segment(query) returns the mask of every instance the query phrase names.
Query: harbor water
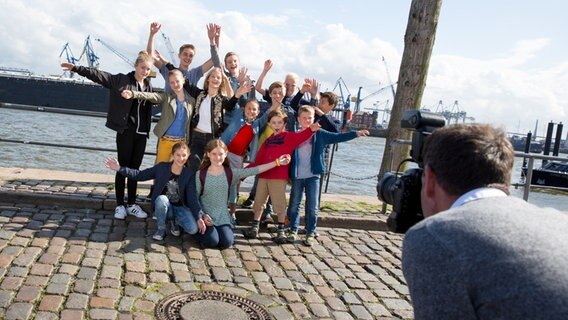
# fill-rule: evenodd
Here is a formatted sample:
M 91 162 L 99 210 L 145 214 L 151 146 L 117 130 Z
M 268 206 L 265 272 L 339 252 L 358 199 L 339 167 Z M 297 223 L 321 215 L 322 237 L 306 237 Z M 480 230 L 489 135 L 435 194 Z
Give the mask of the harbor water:
M 18 110 L 0 108 L 0 137 L 3 139 L 94 148 L 115 149 L 115 132 L 105 127 L 105 119 L 103 118 Z M 386 140 L 384 138 L 365 137 L 339 144 L 333 155 L 332 169 L 327 186 L 327 193 L 332 193 L 376 196 L 376 176 L 379 170 Z M 116 157 L 115 152 L 84 150 L 9 142 L 0 142 L 0 167 L 40 168 L 44 169 L 95 173 L 110 174 L 113 172 L 103 166 L 103 158 L 107 156 Z M 554 194 L 538 191 L 531 191 L 528 201 L 539 206 L 548 206 L 568 212 L 568 194 Z M 522 159 L 517 157 L 513 177 L 513 183 L 519 182 Z M 157 139 L 152 133 L 147 143 L 147 151 L 155 152 Z M 141 168 L 152 167 L 155 156 L 146 154 Z M 511 189 L 513 196 L 522 197 L 523 189 Z M 250 178 L 244 181 L 245 186 L 250 186 L 252 179 Z M 324 191 L 327 185 L 324 180 Z

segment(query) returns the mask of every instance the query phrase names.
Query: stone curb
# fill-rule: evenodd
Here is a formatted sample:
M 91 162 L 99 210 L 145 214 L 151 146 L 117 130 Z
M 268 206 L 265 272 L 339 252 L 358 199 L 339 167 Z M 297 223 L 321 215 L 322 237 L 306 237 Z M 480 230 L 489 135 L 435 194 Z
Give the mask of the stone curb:
M 0 199 L 4 202 L 23 203 L 39 205 L 48 205 L 62 207 L 84 208 L 98 210 L 114 210 L 116 204 L 115 200 L 99 198 L 47 194 L 43 194 L 35 192 L 20 192 L 0 191 Z M 323 215 L 318 217 L 318 227 L 339 228 L 384 231 L 388 231 L 385 220 L 380 217 L 374 216 L 367 218 L 347 216 L 337 216 Z M 237 214 L 238 218 L 237 225 L 247 225 L 252 219 L 252 210 L 248 209 L 238 209 Z M 151 212 L 150 202 L 140 204 L 146 212 Z M 304 220 L 301 216 L 301 223 L 304 224 Z

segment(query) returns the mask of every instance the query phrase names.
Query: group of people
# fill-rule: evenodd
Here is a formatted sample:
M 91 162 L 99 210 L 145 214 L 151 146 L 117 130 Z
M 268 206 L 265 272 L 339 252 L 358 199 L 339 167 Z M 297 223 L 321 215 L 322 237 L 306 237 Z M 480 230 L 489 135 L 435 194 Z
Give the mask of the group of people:
M 237 185 L 244 177 L 255 175 L 254 193 L 254 222 L 243 234 L 248 238 L 257 238 L 262 214 L 268 202 L 278 216 L 277 243 L 294 242 L 297 238 L 300 202 L 306 193 L 306 245 L 311 245 L 316 234 L 320 174 L 325 171 L 324 152 L 326 145 L 368 135 L 366 130 L 339 133 L 337 122 L 327 113 L 337 104 L 337 97 L 331 92 L 319 93 L 317 81 L 308 78 L 298 91 L 298 77 L 292 74 L 287 75 L 284 83 L 277 81 L 264 90 L 262 83 L 273 63 L 268 59 L 254 87 L 245 68 L 240 68 L 238 54 L 227 52 L 222 68 L 218 54 L 221 27 L 213 23 L 207 26 L 211 58 L 199 67 L 190 69 L 196 50 L 193 45 L 183 45 L 179 50 L 180 66 L 174 67 L 153 50 L 153 39 L 161 24 L 151 23 L 147 52 L 139 53 L 134 70 L 127 74 L 110 74 L 100 70 L 63 63 L 63 67 L 101 84 L 110 90 L 110 102 L 106 126 L 115 131 L 118 159 L 106 158 L 105 165 L 115 171 L 116 219 L 124 219 L 127 213 L 145 219 L 147 215 L 136 203 L 136 181 L 154 179 L 152 194 L 153 214 L 157 221 L 156 240 L 163 240 L 169 227 L 171 236 L 180 236 L 181 229 L 196 236 L 204 248 L 226 248 L 233 244 L 234 210 L 238 193 Z M 503 131 L 492 126 L 479 124 L 456 124 L 437 129 L 427 139 L 423 154 L 424 168 L 421 191 L 421 205 L 426 218 L 408 231 L 403 241 L 402 266 L 412 300 L 416 319 L 568 319 L 568 217 L 555 210 L 543 210 L 518 199 L 508 196 L 514 157 L 514 152 Z M 151 105 L 157 103 L 162 106 L 162 115 L 153 132 L 159 137 L 155 167 L 139 170 L 151 125 Z M 148 78 L 154 64 L 167 81 L 165 93 L 155 93 Z M 291 179 L 290 201 L 286 209 L 285 191 Z M 204 89 L 195 85 L 205 75 Z M 255 90 L 262 95 L 263 101 L 255 100 Z M 125 203 L 125 185 L 129 191 Z M 303 99 L 309 91 L 311 100 Z M 243 169 L 246 158 L 250 164 Z
M 298 91 L 299 76 L 289 73 L 284 82 L 274 81 L 267 89 L 263 89 L 263 81 L 272 66 L 272 60 L 267 60 L 256 84 L 249 77 L 247 68 L 240 68 L 239 57 L 234 51 L 226 53 L 223 67 L 218 54 L 221 27 L 213 23 L 207 25 L 211 58 L 200 66 L 190 69 L 197 48 L 190 44 L 183 44 L 179 50 L 179 66 L 174 66 L 153 48 L 154 37 L 162 26 L 154 21 L 150 26 L 147 50 L 139 53 L 133 71 L 127 74 L 113 74 L 93 68 L 61 63 L 64 69 L 74 72 L 106 87 L 110 92 L 110 103 L 105 126 L 116 131 L 117 159 L 105 158 L 105 166 L 115 171 L 115 188 L 117 205 L 114 215 L 115 219 L 124 219 L 129 214 L 144 219 L 149 215 L 136 203 L 137 181 L 154 180 L 151 192 L 153 216 L 157 221 L 157 230 L 152 237 L 160 242 L 168 233 L 178 237 L 182 230 L 197 237 L 203 248 L 224 248 L 232 246 L 239 182 L 246 177 L 256 175 L 255 182 L 250 197 L 254 202 L 254 222 L 243 234 L 248 238 L 257 238 L 263 212 L 269 204 L 279 220 L 274 242 L 296 242 L 299 223 L 299 211 L 303 193 L 306 193 L 306 245 L 312 245 L 316 234 L 320 175 L 325 171 L 324 152 L 326 145 L 341 142 L 368 135 L 368 130 L 340 132 L 338 122 L 329 113 L 337 103 L 337 96 L 331 92 L 319 93 L 319 84 L 315 79 L 307 79 Z M 161 105 L 161 116 L 153 131 L 158 138 L 155 166 L 142 171 L 140 167 L 150 132 L 153 105 Z M 166 81 L 164 92 L 154 92 L 148 78 L 152 66 L 157 67 Z M 291 179 L 290 206 L 286 207 L 286 189 Z M 204 76 L 203 88 L 198 87 L 197 82 Z M 262 95 L 262 100 L 255 99 L 255 91 Z M 311 100 L 302 98 L 309 92 Z

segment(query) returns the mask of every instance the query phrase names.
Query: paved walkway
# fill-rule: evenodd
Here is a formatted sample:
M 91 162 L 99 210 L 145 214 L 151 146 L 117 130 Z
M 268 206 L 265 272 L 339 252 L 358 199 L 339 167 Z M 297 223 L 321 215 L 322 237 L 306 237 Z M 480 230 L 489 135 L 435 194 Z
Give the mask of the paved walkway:
M 32 179 L 9 179 L 4 178 L 0 185 L 0 319 L 154 319 L 154 306 L 162 299 L 174 293 L 191 290 L 217 290 L 248 298 L 262 305 L 277 319 L 373 319 L 412 318 L 412 310 L 406 285 L 400 269 L 401 235 L 375 230 L 319 228 L 320 236 L 313 247 L 305 247 L 300 243 L 275 245 L 269 232 L 260 233 L 260 239 L 246 240 L 237 229 L 235 247 L 224 250 L 202 250 L 190 236 L 168 237 L 161 244 L 150 239 L 156 228 L 154 219 L 140 220 L 129 216 L 125 221 L 114 220 L 106 182 L 74 182 L 62 180 L 51 180 L 45 175 Z M 364 213 L 358 215 L 369 223 L 376 215 L 369 218 Z M 66 185 L 62 191 L 57 184 Z M 19 199 L 15 195 L 27 195 Z

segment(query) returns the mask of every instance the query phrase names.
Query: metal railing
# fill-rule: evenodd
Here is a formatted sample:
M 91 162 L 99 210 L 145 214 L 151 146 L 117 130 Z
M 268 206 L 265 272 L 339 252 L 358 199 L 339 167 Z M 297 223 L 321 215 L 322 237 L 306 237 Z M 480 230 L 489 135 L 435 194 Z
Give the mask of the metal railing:
M 528 201 L 529 196 L 531 187 L 536 188 L 559 190 L 563 190 L 568 191 L 568 188 L 538 185 L 531 184 L 534 167 L 534 159 L 545 160 L 568 161 L 568 159 L 566 158 L 555 156 L 542 155 L 531 153 L 515 152 L 515 157 L 518 158 L 528 159 L 526 170 L 526 174 L 524 179 L 524 183 L 514 183 L 510 185 L 516 188 L 523 187 L 523 200 Z M 391 142 L 392 149 L 398 146 L 403 145 L 411 145 L 413 141 L 409 140 L 396 139 Z M 387 204 L 383 200 L 381 213 L 385 214 L 387 211 Z M 397 174 L 400 173 L 393 171 L 393 158 L 391 155 L 390 164 L 390 172 Z
M 522 186 L 524 187 L 523 194 L 523 199 L 527 202 L 529 197 L 531 186 L 537 188 L 542 188 L 560 190 L 568 190 L 568 188 L 548 186 L 544 186 L 531 184 L 534 167 L 534 159 L 550 160 L 563 161 L 568 161 L 568 159 L 556 156 L 541 155 L 537 154 L 520 152 L 515 152 L 515 157 L 519 157 L 528 159 L 527 167 L 527 171 L 525 176 L 525 180 L 523 184 L 513 184 L 514 187 Z

